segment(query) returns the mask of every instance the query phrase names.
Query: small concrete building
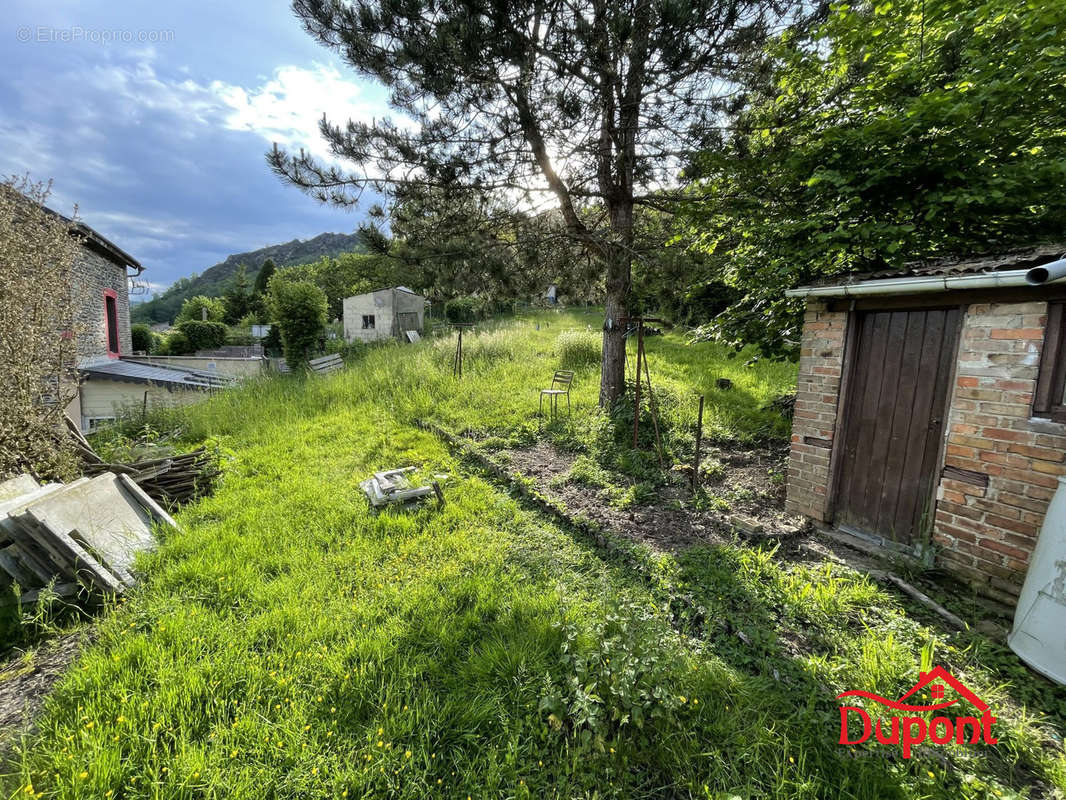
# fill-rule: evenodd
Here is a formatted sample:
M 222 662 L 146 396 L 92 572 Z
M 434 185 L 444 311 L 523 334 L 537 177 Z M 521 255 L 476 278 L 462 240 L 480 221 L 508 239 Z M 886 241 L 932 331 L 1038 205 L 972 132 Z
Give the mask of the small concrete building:
M 1001 601 L 1015 604 L 1050 500 L 1066 470 L 1066 261 L 1060 260 L 1066 245 L 1053 245 L 996 257 L 915 265 L 905 272 L 850 276 L 832 284 L 802 287 L 787 294 L 806 299 L 788 481 L 787 509 L 866 543 L 908 553 L 933 563 Z
M 422 333 L 426 301 L 424 297 L 405 287 L 399 286 L 350 297 L 343 299 L 343 324 L 345 341 L 360 341 L 367 342 L 393 338 L 405 341 L 405 331 L 415 331 Z

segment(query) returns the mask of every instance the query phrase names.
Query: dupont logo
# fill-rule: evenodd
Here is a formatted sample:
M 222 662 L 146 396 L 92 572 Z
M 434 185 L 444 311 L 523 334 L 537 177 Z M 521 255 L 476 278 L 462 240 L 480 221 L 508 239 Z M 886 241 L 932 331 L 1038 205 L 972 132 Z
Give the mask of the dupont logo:
M 950 717 L 943 715 L 934 716 L 927 721 L 926 716 L 901 716 L 897 714 L 874 719 L 862 708 L 841 705 L 840 710 L 840 745 L 854 745 L 864 743 L 874 736 L 877 742 L 886 745 L 902 745 L 903 758 L 910 758 L 912 746 L 927 740 L 935 744 L 983 742 L 996 745 L 998 739 L 992 736 L 992 726 L 996 721 L 985 702 L 939 665 L 928 672 L 921 673 L 918 683 L 897 701 L 887 699 L 873 693 L 859 690 L 843 692 L 836 698 L 865 697 L 897 712 L 914 712 L 926 714 L 958 705 L 953 711 L 960 712 L 965 709 L 970 713 Z M 927 686 L 934 703 L 925 705 L 905 702 Z M 862 725 L 862 735 L 855 739 L 849 739 L 849 717 L 856 714 Z M 945 699 L 945 686 L 952 688 L 957 696 L 949 700 Z M 968 710 L 963 701 L 973 708 Z

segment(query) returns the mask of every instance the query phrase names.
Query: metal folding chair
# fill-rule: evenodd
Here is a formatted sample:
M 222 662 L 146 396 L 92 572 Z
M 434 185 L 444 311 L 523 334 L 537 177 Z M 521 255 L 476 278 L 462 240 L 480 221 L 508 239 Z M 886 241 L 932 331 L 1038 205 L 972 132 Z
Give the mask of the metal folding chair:
M 540 415 L 543 416 L 543 401 L 546 394 L 549 399 L 549 404 L 552 420 L 556 416 L 558 409 L 558 398 L 564 395 L 567 402 L 568 416 L 571 416 L 570 389 L 574 374 L 573 371 L 561 370 L 554 373 L 551 388 L 540 390 Z

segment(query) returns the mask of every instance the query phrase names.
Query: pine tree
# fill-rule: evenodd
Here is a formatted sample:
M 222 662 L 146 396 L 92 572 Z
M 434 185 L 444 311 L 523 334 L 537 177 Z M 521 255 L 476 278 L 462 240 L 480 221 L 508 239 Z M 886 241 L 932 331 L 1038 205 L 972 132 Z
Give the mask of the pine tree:
M 295 0 L 293 9 L 311 35 L 340 54 L 360 74 L 376 78 L 392 91 L 391 100 L 415 125 L 386 121 L 333 123 L 323 117 L 320 128 L 332 151 L 354 163 L 353 173 L 319 163 L 306 153 L 290 154 L 276 146 L 267 156 L 275 172 L 321 201 L 339 205 L 355 204 L 366 187 L 385 194 L 418 187 L 441 190 L 444 203 L 491 195 L 496 208 L 541 211 L 553 204 L 561 215 L 567 235 L 597 262 L 606 287 L 600 402 L 608 405 L 624 392 L 624 318 L 628 316 L 632 261 L 635 253 L 634 206 L 663 206 L 681 197 L 671 190 L 687 153 L 719 136 L 719 115 L 731 101 L 738 78 L 790 4 L 785 0 L 569 1 L 405 3 Z

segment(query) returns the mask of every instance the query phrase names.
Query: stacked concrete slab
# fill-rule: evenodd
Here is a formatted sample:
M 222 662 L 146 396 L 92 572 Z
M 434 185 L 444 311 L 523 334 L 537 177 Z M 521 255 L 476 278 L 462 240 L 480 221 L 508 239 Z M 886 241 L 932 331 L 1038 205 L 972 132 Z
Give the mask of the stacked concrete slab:
M 136 553 L 153 548 L 155 541 L 153 527 L 159 524 L 176 527 L 172 518 L 128 476 L 106 472 L 93 478 L 81 478 L 69 484 L 52 483 L 41 485 L 29 475 L 22 475 L 0 483 L 0 583 L 18 583 L 23 603 L 34 601 L 41 588 L 51 584 L 59 595 L 73 596 L 83 589 L 91 593 L 119 594 L 134 584 L 133 563 Z

